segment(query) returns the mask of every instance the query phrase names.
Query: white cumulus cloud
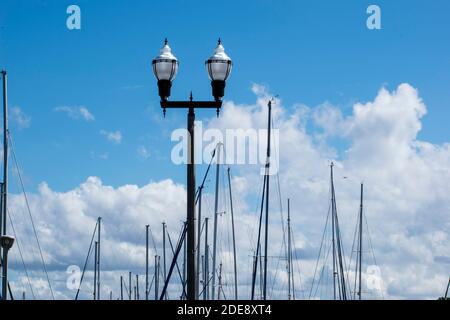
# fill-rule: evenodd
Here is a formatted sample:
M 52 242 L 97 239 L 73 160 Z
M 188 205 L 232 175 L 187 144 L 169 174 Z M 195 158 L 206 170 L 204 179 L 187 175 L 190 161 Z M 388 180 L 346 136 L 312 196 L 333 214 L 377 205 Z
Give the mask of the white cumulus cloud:
M 55 112 L 62 112 L 67 114 L 70 118 L 75 119 L 80 119 L 86 121 L 94 121 L 95 119 L 94 115 L 85 107 L 83 106 L 72 106 L 74 107 L 66 106 L 60 106 L 55 108 L 54 109 Z
M 14 106 L 16 107 L 12 107 L 9 111 L 9 116 L 11 121 L 17 125 L 19 129 L 23 129 L 29 127 L 31 123 L 31 117 L 26 114 L 20 107 Z
M 354 104 L 351 114 L 345 115 L 330 103 L 315 107 L 298 104 L 288 109 L 279 98 L 273 104 L 274 126 L 280 130 L 280 142 L 272 149 L 280 155 L 279 187 L 282 195 L 283 217 L 286 218 L 286 199 L 291 198 L 291 215 L 297 260 L 295 264 L 297 297 L 302 297 L 300 286 L 308 296 L 329 204 L 329 163 L 335 161 L 335 183 L 339 219 L 347 262 L 349 258 L 359 204 L 359 183 L 365 183 L 365 210 L 374 251 L 380 268 L 384 298 L 414 298 L 435 299 L 443 294 L 447 283 L 450 257 L 450 200 L 448 196 L 448 182 L 450 178 L 450 144 L 431 144 L 418 138 L 427 109 L 417 90 L 408 84 L 402 84 L 392 91 L 382 88 L 372 101 Z M 65 287 L 66 268 L 74 263 L 82 267 L 97 216 L 102 216 L 102 269 L 104 273 L 101 295 L 107 299 L 110 289 L 117 298 L 120 274 L 126 276 L 129 269 L 143 276 L 145 261 L 145 225 L 150 224 L 156 248 L 161 256 L 162 231 L 161 222 L 166 221 L 174 246 L 185 218 L 186 194 L 185 187 L 170 180 L 151 182 L 145 186 L 127 185 L 115 188 L 103 184 L 99 177 L 92 177 L 72 190 L 58 193 L 43 182 L 37 193 L 29 194 L 30 207 L 35 216 L 38 232 L 58 298 L 71 298 L 75 295 Z M 237 240 L 240 298 L 249 298 L 252 266 L 259 214 L 258 205 L 262 182 L 259 165 L 231 166 Z M 267 102 L 271 95 L 265 87 L 254 85 L 256 103 L 244 105 L 229 101 L 225 103 L 220 119 L 212 118 L 204 128 L 265 128 L 267 124 Z M 219 197 L 219 261 L 223 263 L 223 278 L 229 284 L 223 288 L 232 297 L 232 273 L 228 192 L 224 190 Z M 22 196 L 11 195 L 10 208 L 23 249 L 25 261 L 35 273 L 41 268 L 36 253 L 31 230 L 24 214 L 26 207 Z M 283 235 L 277 177 L 271 177 L 271 192 L 269 256 L 283 256 Z M 269 263 L 269 298 L 287 298 L 287 277 L 284 259 L 270 258 Z M 203 199 L 203 217 L 208 217 L 211 233 L 214 202 L 212 193 L 214 178 L 210 175 Z M 27 290 L 16 246 L 12 250 L 12 267 L 17 276 L 12 282 L 13 288 Z M 41 276 L 32 273 L 33 281 L 39 294 L 49 297 Z M 92 268 L 91 262 L 83 292 L 84 298 L 91 298 Z M 178 275 L 175 269 L 171 298 L 179 298 Z M 343 140 L 346 147 L 336 148 L 330 140 Z M 308 121 L 313 121 L 314 129 L 308 129 Z M 155 254 L 152 242 L 151 265 Z M 369 277 L 369 271 L 365 270 L 364 276 Z M 226 171 L 220 178 L 226 180 Z
M 109 141 L 115 144 L 120 144 L 122 141 L 122 134 L 119 130 L 110 132 L 109 131 L 101 130 L 100 133 L 102 135 Z

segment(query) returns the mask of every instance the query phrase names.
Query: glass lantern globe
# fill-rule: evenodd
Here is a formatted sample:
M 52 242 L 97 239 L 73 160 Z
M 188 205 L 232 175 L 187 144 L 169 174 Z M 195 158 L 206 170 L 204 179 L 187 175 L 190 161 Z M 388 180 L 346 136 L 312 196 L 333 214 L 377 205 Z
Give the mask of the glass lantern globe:
M 225 82 L 229 76 L 231 72 L 232 66 L 232 61 L 230 57 L 226 54 L 223 46 L 219 38 L 218 44 L 213 54 L 205 63 L 208 73 L 209 78 L 211 79 L 211 83 L 214 96 L 216 100 L 220 100 L 224 96 Z
M 152 62 L 153 71 L 155 76 L 158 81 L 159 94 L 162 100 L 167 100 L 170 95 L 170 91 L 172 82 L 175 78 L 177 73 L 179 64 L 177 58 L 172 54 L 171 49 L 168 44 L 167 40 L 165 40 L 164 47 L 160 50 L 160 54 Z

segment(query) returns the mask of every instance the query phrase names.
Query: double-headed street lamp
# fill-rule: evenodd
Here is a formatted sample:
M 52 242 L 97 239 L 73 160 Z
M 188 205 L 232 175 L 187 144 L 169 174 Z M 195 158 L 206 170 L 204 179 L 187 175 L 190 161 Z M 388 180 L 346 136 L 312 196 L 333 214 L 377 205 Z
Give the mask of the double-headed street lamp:
M 177 58 L 173 55 L 166 39 L 159 56 L 154 59 L 152 63 L 154 73 L 158 81 L 159 95 L 161 99 L 160 104 L 165 115 L 167 108 L 188 108 L 188 118 L 187 127 L 189 132 L 187 172 L 187 277 L 186 281 L 187 287 L 187 300 L 196 300 L 198 295 L 196 283 L 196 240 L 195 217 L 195 179 L 194 134 L 195 108 L 211 108 L 216 109 L 218 114 L 221 107 L 226 81 L 230 74 L 232 67 L 232 61 L 225 52 L 220 39 L 213 55 L 205 62 L 209 77 L 211 79 L 212 93 L 215 101 L 193 101 L 192 92 L 189 101 L 168 101 L 171 92 L 172 82 L 176 76 L 179 65 Z

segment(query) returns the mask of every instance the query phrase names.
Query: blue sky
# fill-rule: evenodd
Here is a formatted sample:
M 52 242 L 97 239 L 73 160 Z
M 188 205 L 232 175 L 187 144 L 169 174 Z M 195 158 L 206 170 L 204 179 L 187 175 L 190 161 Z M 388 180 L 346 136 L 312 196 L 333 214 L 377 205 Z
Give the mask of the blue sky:
M 450 29 L 446 23 L 450 5 L 447 1 L 434 1 L 432 6 L 425 1 L 376 1 L 382 10 L 382 31 L 369 31 L 365 26 L 368 1 L 231 1 L 226 3 L 213 1 L 175 1 L 167 2 L 134 1 L 132 6 L 123 1 L 3 1 L 1 16 L 0 66 L 8 69 L 10 106 L 19 106 L 31 119 L 30 127 L 20 130 L 11 125 L 19 156 L 32 189 L 43 180 L 58 189 L 68 189 L 84 180 L 88 175 L 97 175 L 112 185 L 131 183 L 141 184 L 168 177 L 184 182 L 184 168 L 171 166 L 168 156 L 171 145 L 167 135 L 173 128 L 184 126 L 184 113 L 170 111 L 167 120 L 163 120 L 158 104 L 157 87 L 150 68 L 151 59 L 157 54 L 163 40 L 166 36 L 180 61 L 179 74 L 174 84 L 172 98 L 184 99 L 191 90 L 198 99 L 210 98 L 210 89 L 203 62 L 211 53 L 218 37 L 222 38 L 235 67 L 227 85 L 226 98 L 241 103 L 251 103 L 255 99 L 250 89 L 252 83 L 266 84 L 273 93 L 279 94 L 287 106 L 298 103 L 314 106 L 326 101 L 340 106 L 345 114 L 351 111 L 352 102 L 370 100 L 382 85 L 392 88 L 406 81 L 418 88 L 429 109 L 420 137 L 435 143 L 444 142 L 450 133 L 445 121 L 449 118 L 450 82 Z M 95 122 L 74 121 L 53 110 L 60 106 L 85 106 L 95 117 Z M 81 7 L 82 28 L 79 32 L 66 29 L 66 9 L 72 3 Z M 123 138 L 121 145 L 112 145 L 100 134 L 100 130 L 121 131 Z M 150 151 L 151 157 L 145 161 L 137 157 L 136 150 L 141 144 Z M 199 118 L 214 116 L 210 112 L 198 114 Z M 99 155 L 106 155 L 108 160 L 99 159 Z

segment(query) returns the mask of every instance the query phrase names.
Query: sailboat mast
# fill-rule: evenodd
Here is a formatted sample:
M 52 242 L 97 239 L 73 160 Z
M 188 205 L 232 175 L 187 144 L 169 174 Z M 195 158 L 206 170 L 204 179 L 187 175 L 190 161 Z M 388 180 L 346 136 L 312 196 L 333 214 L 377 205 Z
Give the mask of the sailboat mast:
M 291 221 L 289 221 L 289 229 L 290 238 L 291 246 L 290 254 L 291 268 L 290 266 L 291 274 L 291 281 L 292 299 L 295 300 L 296 300 L 295 291 L 295 287 L 294 268 L 292 256 L 292 243 L 294 243 L 295 244 L 293 240 L 293 235 L 292 230 Z M 289 206 L 289 220 L 290 220 L 290 204 Z M 295 246 L 294 249 L 295 251 Z
M 290 222 L 290 199 L 288 199 L 287 202 L 288 217 L 287 221 L 288 225 L 288 257 L 287 255 L 288 261 L 288 300 L 291 300 L 291 241 Z
M 132 273 L 130 270 L 129 275 L 129 300 L 133 299 L 132 298 Z
M 3 70 L 2 72 L 3 86 L 3 177 L 2 200 L 2 211 L 0 227 L 0 235 L 6 235 L 7 205 L 8 183 L 8 137 L 9 133 L 8 124 L 8 110 L 7 87 L 7 72 Z M 4 269 L 7 266 L 3 266 Z
M 335 222 L 334 201 L 334 194 L 333 173 L 333 168 L 334 164 L 332 163 L 331 162 L 330 168 L 331 172 L 330 177 L 331 199 L 332 227 L 332 249 L 333 271 L 333 288 L 334 300 L 336 300 L 336 253 L 335 232 Z
M 262 254 L 261 243 L 260 245 L 259 253 L 259 257 L 260 271 L 261 269 L 260 276 L 260 299 L 264 298 L 263 297 L 263 293 L 264 279 L 264 275 L 262 271 L 264 270 L 263 267 L 263 263 Z
M 120 276 L 120 300 L 123 300 L 123 276 Z
M 205 249 L 204 256 L 205 262 L 204 283 L 203 296 L 204 300 L 208 300 L 209 298 L 209 255 L 208 234 L 208 224 L 209 218 L 205 218 Z
M 262 221 L 264 204 L 264 200 L 266 188 L 265 189 L 266 179 L 267 175 L 264 175 L 262 193 L 259 222 L 258 229 L 258 235 L 255 253 L 253 264 L 252 281 L 251 301 L 252 300 L 254 300 L 255 289 L 256 283 L 256 277 L 258 265 L 258 260 L 260 252 L 261 233 Z
M 201 282 L 203 287 L 201 291 L 198 292 L 202 294 L 203 301 L 204 300 L 206 300 L 205 295 L 206 294 L 205 289 L 205 258 L 204 260 L 205 256 L 203 255 L 201 255 L 201 269 L 202 277 L 203 277 L 199 284 L 199 286 Z M 200 298 L 200 295 L 199 296 Z
M 94 244 L 94 277 L 93 300 L 97 300 L 97 269 L 98 263 L 97 265 L 98 253 L 98 244 L 97 240 Z
M 222 283 L 222 263 L 220 263 L 219 267 L 218 284 L 218 300 L 221 300 Z
M 140 275 L 136 274 L 136 300 L 140 300 L 139 293 L 139 276 Z
M 187 250 L 186 246 L 187 240 L 185 237 L 183 244 L 183 283 L 185 287 L 187 284 L 187 280 L 186 276 L 187 270 Z M 182 299 L 187 299 L 187 298 L 183 293 L 183 295 Z
M 266 187 L 265 222 L 265 244 L 264 269 L 263 292 L 263 300 L 266 300 L 267 296 L 267 275 L 268 253 L 268 244 L 269 232 L 268 228 L 269 222 L 269 190 L 270 182 L 269 184 L 270 176 L 270 159 L 271 151 L 270 147 L 271 147 L 270 143 L 271 139 L 271 121 L 272 101 L 268 101 L 268 122 L 267 145 L 267 157 L 266 168 L 265 172 L 267 181 L 266 182 Z
M 361 290 L 362 286 L 362 253 L 363 247 L 362 249 L 363 242 L 362 244 L 363 230 L 363 185 L 361 182 L 360 201 L 360 205 L 359 226 L 359 287 L 358 292 L 359 300 L 363 299 L 362 298 L 362 294 Z
M 202 207 L 202 195 L 203 185 L 201 185 L 198 189 L 198 211 L 197 222 L 198 220 L 197 229 L 197 242 L 196 246 L 197 250 L 197 264 L 196 285 L 196 292 L 199 293 L 200 283 L 200 264 L 201 252 L 200 248 L 201 244 L 201 237 Z
M 159 278 L 159 272 L 158 268 L 159 266 L 159 262 L 158 255 L 155 255 L 154 271 L 155 287 L 155 300 L 158 300 Z
M 97 274 L 98 272 L 97 279 L 97 300 L 100 300 L 100 259 L 101 237 L 101 217 L 98 217 L 98 231 L 97 250 Z
M 164 222 L 162 223 L 163 229 L 163 280 L 165 284 L 167 278 L 166 267 L 166 223 Z M 165 295 L 165 299 L 167 299 L 167 295 Z
M 214 223 L 213 246 L 213 252 L 212 273 L 212 300 L 216 299 L 215 298 L 215 282 L 216 264 L 217 246 L 217 242 L 218 210 L 219 184 L 220 172 L 220 143 L 217 147 L 217 155 L 216 162 L 217 160 L 216 169 L 216 176 L 215 195 L 214 218 Z
M 8 183 L 8 113 L 7 90 L 7 73 L 4 69 L 3 71 L 1 71 L 3 83 L 3 179 L 1 191 L 1 200 L 0 227 L 0 236 L 6 235 L 7 205 Z M 3 253 L 3 249 L 0 245 L 0 264 L 2 268 L 2 300 L 7 300 L 7 288 L 8 284 L 7 275 L 8 268 L 6 259 L 2 258 L 7 256 Z
M 149 225 L 146 225 L 146 260 L 145 287 L 145 300 L 148 300 L 149 292 Z
M 238 298 L 238 290 L 237 269 L 236 248 L 235 228 L 234 219 L 233 199 L 232 196 L 231 181 L 230 168 L 229 166 L 227 171 L 228 177 L 228 183 L 229 187 L 230 205 L 231 214 L 232 232 L 233 248 L 234 264 L 234 275 L 235 295 L 235 300 L 239 299 Z
M 448 293 L 450 285 L 450 277 L 449 279 L 446 291 L 444 297 L 446 300 L 448 296 Z
M 335 279 L 337 275 L 339 277 L 338 281 L 338 285 L 339 299 L 347 300 L 346 292 L 345 275 L 343 261 L 343 252 L 338 218 L 336 200 L 334 184 L 333 169 L 334 164 L 331 162 L 331 178 L 332 210 L 333 246 L 333 270 L 334 274 L 333 279 L 334 293 L 334 297 L 336 300 L 336 292 Z M 336 272 L 336 267 L 338 269 Z

